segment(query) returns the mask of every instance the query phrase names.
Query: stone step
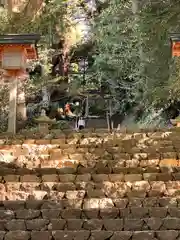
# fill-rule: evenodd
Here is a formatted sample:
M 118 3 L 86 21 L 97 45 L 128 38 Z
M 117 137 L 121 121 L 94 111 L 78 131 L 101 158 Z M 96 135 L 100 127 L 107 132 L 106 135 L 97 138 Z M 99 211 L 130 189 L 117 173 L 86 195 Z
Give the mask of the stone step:
M 156 141 L 157 142 L 143 143 L 145 142 L 140 143 L 136 142 L 133 145 L 130 140 L 123 142 L 118 142 L 118 144 L 113 144 L 109 142 L 103 145 L 95 146 L 92 142 L 88 145 L 81 146 L 75 143 L 73 144 L 45 144 L 41 145 L 33 144 L 6 145 L 0 145 L 0 159 L 5 160 L 13 159 L 14 160 L 18 158 L 31 158 L 39 156 L 45 157 L 54 160 L 65 157 L 69 156 L 71 159 L 75 159 L 79 160 L 83 158 L 86 159 L 116 159 L 119 154 L 119 158 L 131 159 L 147 159 L 153 156 L 161 157 L 162 158 L 166 156 L 166 153 L 171 153 L 171 156 L 176 155 L 174 156 L 179 157 L 179 153 L 180 141 L 177 141 L 174 143 L 167 141 L 161 143 Z
M 22 157 L 28 157 L 41 156 L 48 157 L 51 159 L 56 159 L 65 156 L 69 155 L 71 159 L 79 157 L 78 159 L 82 158 L 86 158 L 93 157 L 96 159 L 100 158 L 105 159 L 112 159 L 117 157 L 117 154 L 119 154 L 119 157 L 122 158 L 126 157 L 126 159 L 136 158 L 138 157 L 144 159 L 150 158 L 154 155 L 163 157 L 166 156 L 166 153 L 170 153 L 179 156 L 179 147 L 174 147 L 171 143 L 167 146 L 155 146 L 151 145 L 140 147 L 142 146 L 133 146 L 135 147 L 130 146 L 127 148 L 122 148 L 119 146 L 115 147 L 111 146 L 106 146 L 97 148 L 92 145 L 86 148 L 68 145 L 63 147 L 58 147 L 55 145 L 29 145 L 25 146 L 21 145 L 3 146 L 0 145 L 0 149 L 1 159 L 6 158 L 16 159 L 21 156 Z
M 37 202 L 29 201 L 23 206 L 22 202 L 17 203 L 13 202 L 4 202 L 6 209 L 0 208 L 0 219 L 1 223 L 4 221 L 9 221 L 13 219 L 23 219 L 27 220 L 38 219 L 81 219 L 84 221 L 86 219 L 101 219 L 99 220 L 106 219 L 124 219 L 122 220 L 131 219 L 145 219 L 143 220 L 151 219 L 151 222 L 155 221 L 158 219 L 180 219 L 180 212 L 179 205 L 176 207 L 153 207 L 147 206 L 143 207 L 129 206 L 122 208 L 117 208 L 117 207 L 97 209 L 98 208 L 88 209 L 65 209 L 59 208 L 61 204 L 57 203 L 45 201 L 43 202 Z M 32 209 L 28 209 L 29 206 Z
M 30 220 L 26 219 L 0 220 L 0 230 L 7 231 L 20 231 L 18 230 L 24 231 L 29 230 L 27 231 L 54 230 L 95 230 L 118 231 L 134 231 L 155 230 L 153 231 L 160 230 L 180 230 L 180 218 L 170 218 L 172 217 L 164 218 L 155 218 L 131 219 L 127 218 L 123 219 L 57 219 L 59 218 L 53 219 L 49 219 L 45 218 L 38 218 Z
M 129 239 L 136 240 L 174 240 L 179 239 L 180 233 L 180 231 L 174 230 L 149 231 L 113 231 L 97 230 L 91 231 L 85 230 L 73 231 L 63 230 L 48 231 L 44 229 L 41 231 L 36 230 L 32 231 L 10 231 L 6 232 L 4 231 L 0 231 L 0 239 L 3 240 L 37 240 L 43 239 L 46 240 L 101 240 L 131 240 Z
M 79 186 L 83 181 L 86 185 L 88 184 L 94 186 L 94 188 L 98 187 L 98 183 L 106 182 L 106 184 L 116 183 L 123 182 L 128 182 L 132 183 L 133 182 L 146 181 L 155 182 L 153 181 L 160 182 L 158 181 L 168 182 L 170 181 L 174 183 L 180 181 L 180 172 L 170 173 L 172 172 L 168 172 L 138 173 L 134 173 L 124 174 L 123 171 L 118 174 L 88 174 L 90 173 L 82 174 L 57 174 L 57 171 L 54 175 L 52 171 L 47 172 L 45 171 L 44 173 L 38 170 L 37 171 L 27 172 L 23 172 L 14 174 L 7 173 L 7 176 L 4 172 L 4 176 L 0 176 L 0 184 L 8 184 L 8 185 L 17 183 L 17 187 L 21 182 L 21 184 L 30 183 L 36 183 L 40 190 L 43 183 L 51 183 L 53 189 L 56 184 L 61 185 L 67 183 L 72 184 L 72 183 L 76 186 L 67 190 L 83 189 Z
M 23 206 L 28 203 L 31 202 L 38 205 L 38 206 L 43 204 L 43 203 L 51 205 L 55 206 L 54 207 L 63 209 L 67 208 L 74 209 L 72 208 L 78 209 L 82 209 L 80 208 L 87 209 L 99 209 L 120 208 L 124 208 L 129 205 L 132 206 L 142 206 L 146 207 L 151 206 L 159 207 L 164 206 L 169 206 L 174 207 L 179 206 L 179 197 L 180 196 L 171 198 L 167 197 L 157 197 L 135 198 L 131 198 L 130 200 L 127 198 L 87 198 L 81 199 L 83 198 L 66 199 L 68 198 L 62 199 L 62 198 L 61 192 L 60 194 L 60 198 L 57 193 L 54 198 L 52 194 L 51 196 L 53 197 L 46 196 L 46 198 L 42 198 L 45 196 L 40 195 L 39 191 L 35 192 L 32 192 L 31 195 L 24 195 L 27 193 L 18 191 L 13 191 L 15 192 L 7 193 L 6 198 L 1 198 L 1 202 L 6 202 L 6 205 L 11 206 L 11 205 L 16 206 L 22 205 Z M 133 204 L 135 205 L 132 205 L 132 201 L 134 201 Z M 39 194 L 38 196 L 36 195 Z
M 112 182 L 108 181 L 98 182 L 91 181 L 83 182 L 84 181 L 74 182 L 39 182 L 34 178 L 33 182 L 32 179 L 27 177 L 25 181 L 25 175 L 23 182 L 12 182 L 0 183 L 0 188 L 1 192 L 0 199 L 5 200 L 5 199 L 12 200 L 26 200 L 30 198 L 38 200 L 47 199 L 57 200 L 65 198 L 66 199 L 74 199 L 95 198 L 110 198 L 114 199 L 119 198 L 130 197 L 128 198 L 135 197 L 139 198 L 150 197 L 157 197 L 155 196 L 164 197 L 168 197 L 180 196 L 180 181 L 169 181 L 165 182 L 161 181 L 144 181 L 124 182 L 120 181 Z
M 142 150 L 140 151 L 150 152 L 146 150 L 156 149 L 158 153 L 159 152 L 164 149 L 177 149 L 178 151 L 179 142 L 176 138 L 174 142 L 173 140 L 161 139 L 157 139 L 153 140 L 149 138 L 143 139 L 124 139 L 117 138 L 113 139 L 94 138 L 94 139 L 88 138 L 90 139 L 83 139 L 79 141 L 78 139 L 61 140 L 57 139 L 53 139 L 52 141 L 46 140 L 38 140 L 36 141 L 32 140 L 28 140 L 16 142 L 8 144 L 0 144 L 0 152 L 8 151 L 14 153 L 18 151 L 23 155 L 29 152 L 29 153 L 33 151 L 41 152 L 45 150 L 49 150 L 50 151 L 57 148 L 63 150 L 68 151 L 69 147 L 73 148 L 68 152 L 71 153 L 76 149 L 80 149 L 84 150 L 89 149 L 95 149 L 99 152 L 102 147 L 109 149 L 115 149 L 119 148 L 122 152 L 126 152 L 126 150 L 130 150 L 129 154 L 130 153 L 136 153 L 137 147 Z M 136 151 L 130 151 L 134 149 Z
M 149 207 L 162 208 L 160 207 L 167 208 L 173 208 L 180 207 L 180 197 L 161 197 L 157 196 L 159 197 L 136 198 L 132 197 L 133 198 L 124 198 L 112 199 L 113 203 L 114 204 L 110 206 L 111 212 L 113 208 L 121 208 L 123 209 L 129 207 Z M 3 210 L 8 209 L 12 210 L 23 209 L 47 209 L 45 208 L 52 209 L 56 209 L 61 208 L 59 209 L 63 210 L 62 206 L 62 202 L 66 202 L 65 200 L 61 201 L 47 200 L 48 199 L 40 200 L 35 200 L 31 199 L 25 200 L 14 200 L 10 199 L 12 200 L 5 200 L 0 202 L 0 209 Z M 86 210 L 91 209 L 89 210 L 95 209 L 96 212 L 102 209 L 105 210 L 109 211 L 109 209 L 108 205 L 104 207 L 100 208 L 99 202 L 97 205 L 98 199 L 95 199 L 91 198 L 93 199 L 86 199 L 86 202 L 90 203 L 89 204 L 85 209 L 81 208 L 76 208 L 75 211 L 82 211 Z M 69 211 L 74 211 L 72 207 Z M 108 199 L 103 199 L 102 202 L 107 200 Z M 73 201 L 72 198 L 71 201 Z M 68 209 L 65 210 L 68 211 Z
M 7 164 L 0 162 L 0 176 L 4 176 L 8 174 L 15 174 L 19 175 L 30 174 L 35 174 L 39 175 L 46 174 L 79 174 L 90 173 L 110 174 L 114 173 L 117 174 L 121 173 L 125 174 L 144 173 L 175 173 L 180 172 L 180 160 L 175 159 L 165 159 L 139 160 L 135 159 L 129 160 L 122 159 L 110 160 L 90 160 L 92 159 L 86 160 L 76 161 L 68 159 L 53 160 L 37 158 L 37 159 L 17 161 L 13 163 Z
M 129 141 L 133 143 L 137 142 L 137 143 L 141 141 L 139 140 L 144 140 L 143 142 L 153 143 L 151 142 L 156 141 L 162 142 L 163 145 L 167 145 L 167 144 L 179 139 L 179 132 L 170 130 L 167 132 L 159 131 L 161 132 L 131 133 L 114 133 L 112 134 L 103 130 L 104 132 L 98 133 L 100 134 L 90 132 L 88 133 L 72 133 L 72 132 L 68 135 L 63 135 L 53 139 L 46 139 L 29 137 L 25 138 L 25 136 L 20 136 L 16 135 L 16 138 L 9 137 L 5 136 L 4 139 L 1 135 L 0 138 L 0 144 L 5 145 L 16 145 L 23 144 L 28 145 L 26 144 L 36 145 L 34 144 L 41 145 L 54 145 L 52 144 L 61 145 L 72 144 L 87 145 L 91 144 L 92 145 L 103 144 L 107 142 L 111 142 L 113 141 L 115 143 L 117 139 L 120 142 L 125 142 Z
M 159 197 L 136 198 L 132 197 L 133 198 L 124 198 L 112 199 L 113 204 L 109 205 L 104 203 L 108 203 L 109 199 L 101 199 L 101 206 L 100 203 L 100 199 L 94 198 L 89 199 L 85 199 L 86 204 L 85 208 L 75 208 L 75 211 L 93 210 L 93 211 L 97 212 L 102 209 L 105 212 L 107 208 L 107 211 L 118 208 L 122 209 L 126 208 L 137 207 L 145 207 L 145 208 L 149 207 L 153 208 L 154 206 L 158 211 L 158 208 L 173 208 L 180 207 L 180 197 L 161 197 L 157 196 Z M 62 212 L 67 204 L 65 203 L 69 202 L 71 202 L 66 199 L 57 201 L 44 199 L 45 200 L 37 200 L 33 199 L 23 200 L 14 200 L 10 199 L 12 200 L 5 200 L 0 202 L 0 209 L 3 210 L 7 210 L 28 209 L 61 209 Z M 70 208 L 65 210 L 66 211 L 74 212 L 73 207 Z M 73 199 L 70 200 L 73 202 Z M 64 201 L 64 205 L 62 204 Z

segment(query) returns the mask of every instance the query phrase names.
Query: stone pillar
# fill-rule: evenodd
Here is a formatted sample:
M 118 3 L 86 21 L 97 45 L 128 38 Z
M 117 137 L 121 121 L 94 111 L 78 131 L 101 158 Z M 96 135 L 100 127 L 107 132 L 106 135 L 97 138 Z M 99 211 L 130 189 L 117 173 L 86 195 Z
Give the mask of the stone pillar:
M 46 86 L 45 85 L 42 89 L 42 103 L 44 108 L 48 107 L 50 103 L 50 95 L 48 90 Z
M 8 126 L 8 133 L 10 133 L 15 134 L 16 132 L 16 121 L 17 99 L 17 91 L 18 85 L 16 77 L 15 79 L 12 79 L 10 83 L 9 94 L 9 109 Z
M 26 121 L 27 119 L 26 104 L 25 97 L 25 93 L 23 83 L 19 82 L 18 92 L 17 101 L 17 116 L 18 120 L 22 121 Z

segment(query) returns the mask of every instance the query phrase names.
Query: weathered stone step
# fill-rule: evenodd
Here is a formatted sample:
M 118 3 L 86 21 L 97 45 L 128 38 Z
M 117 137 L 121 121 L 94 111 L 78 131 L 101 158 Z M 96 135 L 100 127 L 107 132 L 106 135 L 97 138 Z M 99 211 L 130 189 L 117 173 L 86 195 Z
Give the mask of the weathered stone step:
M 40 157 L 47 159 L 47 158 L 51 160 L 68 159 L 79 161 L 83 159 L 91 160 L 102 159 L 108 159 L 106 160 L 113 159 L 137 159 L 141 160 L 148 159 L 160 159 L 167 158 L 168 155 L 171 158 L 179 158 L 179 149 L 180 143 L 174 145 L 170 142 L 166 143 L 168 145 L 152 144 L 147 145 L 143 144 L 136 144 L 133 146 L 127 142 L 125 146 L 117 146 L 115 147 L 108 144 L 104 146 L 96 147 L 91 144 L 87 147 L 82 147 L 75 144 L 74 145 L 66 144 L 66 146 L 53 144 L 54 145 L 35 145 L 31 144 L 17 145 L 0 145 L 0 160 L 6 162 L 25 159 L 23 160 L 34 159 Z
M 117 144 L 113 144 L 109 142 L 103 145 L 95 145 L 90 143 L 89 145 L 67 144 L 59 145 L 55 144 L 47 145 L 49 144 L 39 145 L 34 144 L 12 145 L 0 145 L 0 153 L 5 156 L 11 155 L 15 157 L 33 155 L 38 154 L 36 155 L 54 156 L 59 156 L 65 154 L 73 154 L 77 153 L 85 156 L 89 153 L 92 153 L 99 157 L 102 155 L 109 153 L 114 156 L 116 153 L 125 154 L 127 153 L 129 156 L 133 156 L 134 154 L 143 153 L 150 156 L 153 153 L 161 154 L 162 155 L 167 152 L 179 152 L 179 148 L 180 142 L 173 142 L 175 143 L 169 142 L 156 142 L 139 144 L 139 143 L 132 144 L 132 141 L 126 141 L 124 142 L 122 141 Z
M 44 230 L 40 231 L 35 230 L 30 232 L 31 231 L 11 231 L 7 232 L 1 231 L 0 234 L 0 240 L 34 240 L 38 240 L 42 239 L 47 240 L 98 240 L 131 240 L 129 239 L 136 240 L 174 240 L 179 239 L 180 233 L 180 231 L 173 230 L 151 231 L 112 231 L 98 230 L 90 231 L 86 230 L 74 231 L 63 230 L 49 231 L 42 229 Z
M 100 209 L 117 207 L 121 208 L 123 204 L 127 204 L 127 198 L 121 199 L 123 198 L 83 198 L 63 199 L 62 198 L 61 191 L 59 194 L 57 193 L 53 195 L 48 196 L 48 193 L 45 198 L 42 192 L 39 193 L 39 191 L 35 191 L 30 194 L 23 192 L 14 191 L 14 192 L 7 193 L 5 196 L 6 198 L 1 197 L 1 200 L 13 201 L 22 202 L 23 206 L 24 205 L 24 201 L 29 201 L 27 200 L 33 201 L 38 203 L 36 204 L 40 204 L 41 202 L 42 201 L 49 204 L 61 209 L 65 208 L 78 209 L 76 208 L 92 209 L 96 208 Z M 173 201 L 177 201 L 179 207 L 179 202 L 177 198 L 173 198 L 171 201 L 174 203 L 170 203 L 170 201 L 165 199 L 170 199 L 168 198 L 159 198 L 161 199 L 163 203 L 159 202 L 160 206 L 164 204 L 171 206 L 176 203 Z M 145 205 L 146 202 L 154 206 L 158 206 L 157 203 L 157 199 L 156 201 L 151 203 L 152 199 L 153 198 L 146 198 L 145 203 L 143 203 Z M 142 206 L 142 200 L 144 198 L 132 198 L 136 200 L 135 204 L 140 204 L 140 202 Z M 72 192 L 73 196 L 74 192 Z
M 58 200 L 63 198 L 70 199 L 96 198 L 103 198 L 105 197 L 115 199 L 115 198 L 134 197 L 140 198 L 149 197 L 157 197 L 155 196 L 163 197 L 163 196 L 167 197 L 180 196 L 180 181 L 169 181 L 165 182 L 161 181 L 145 181 L 123 182 L 119 181 L 113 182 L 108 181 L 100 182 L 89 181 L 85 182 L 81 181 L 77 182 L 39 182 L 34 179 L 34 183 L 27 178 L 25 182 L 14 182 L 0 183 L 1 194 L 0 198 L 3 200 L 7 199 L 10 200 L 24 200 L 31 199 L 40 200 L 45 199 Z
M 95 152 L 100 153 L 102 147 L 106 151 L 113 153 L 119 152 L 124 153 L 128 153 L 130 154 L 143 152 L 148 153 L 156 152 L 163 153 L 167 150 L 174 150 L 178 150 L 179 145 L 179 141 L 158 140 L 154 140 L 148 139 L 143 141 L 142 138 L 140 141 L 133 139 L 125 140 L 119 139 L 111 140 L 105 140 L 105 142 L 103 138 L 96 139 L 91 142 L 87 139 L 88 140 L 82 140 L 80 144 L 77 140 L 71 139 L 69 143 L 61 143 L 54 139 L 52 144 L 47 139 L 47 144 L 45 140 L 39 140 L 43 144 L 33 144 L 23 143 L 8 145 L 0 145 L 0 152 L 8 153 L 9 152 L 15 155 L 18 155 L 15 153 L 19 153 L 20 155 L 24 155 L 38 153 L 45 154 L 47 155 L 48 151 L 50 154 L 54 152 L 54 149 L 57 149 L 62 152 L 75 153 L 75 151 L 83 153 L 88 152 Z
M 147 219 L 151 223 L 159 221 L 160 223 L 159 229 L 164 221 L 163 219 L 174 221 L 179 219 L 178 224 L 180 220 L 180 209 L 177 207 L 145 207 L 142 210 L 141 207 L 133 207 L 135 206 L 123 208 L 86 209 L 65 209 L 55 208 L 55 204 L 45 202 L 41 205 L 41 209 L 20 209 L 17 207 L 22 207 L 22 205 L 12 204 L 7 204 L 8 207 L 14 209 L 0 209 L 0 226 L 5 222 L 15 219 L 31 220 L 36 219 L 63 219 L 67 220 L 72 219 L 81 219 L 84 221 L 90 219 L 94 222 L 94 219 L 99 221 L 103 219 L 103 221 L 109 219 L 110 223 L 114 219 L 123 219 L 124 222 L 127 219 L 140 219 L 147 223 Z M 56 206 L 59 207 L 58 203 L 56 203 Z M 39 204 L 35 206 L 40 207 Z
M 87 148 L 77 147 L 69 145 L 63 148 L 61 147 L 57 147 L 53 145 L 47 146 L 49 145 L 38 146 L 40 145 L 35 145 L 19 146 L 15 145 L 9 146 L 0 146 L 1 159 L 6 158 L 12 159 L 16 159 L 21 156 L 22 157 L 30 157 L 41 156 L 48 157 L 55 160 L 59 158 L 66 157 L 69 155 L 70 159 L 90 158 L 97 159 L 114 159 L 118 157 L 117 155 L 118 153 L 120 158 L 131 159 L 151 159 L 152 156 L 161 157 L 165 157 L 167 153 L 171 153 L 171 156 L 176 155 L 176 157 L 179 157 L 179 148 L 175 148 L 170 143 L 167 147 L 155 146 L 150 146 L 141 148 L 140 146 L 131 147 L 126 149 L 123 149 L 120 147 L 107 146 L 98 148 L 91 145 Z
M 117 208 L 138 207 L 153 207 L 157 208 L 157 209 L 162 207 L 165 208 L 175 208 L 180 207 L 180 197 L 161 197 L 157 196 L 159 197 L 137 198 L 124 198 L 112 199 L 113 203 L 113 207 L 111 203 L 110 210 L 112 211 L 113 208 Z M 42 200 L 37 200 L 29 199 L 27 200 L 9 200 L 1 201 L 0 204 L 0 209 L 5 210 L 29 209 L 59 209 L 64 212 L 64 210 L 61 203 L 65 201 Z M 88 204 L 85 209 L 81 208 L 77 208 L 76 207 L 75 212 L 85 210 L 91 209 L 90 210 L 94 209 L 93 211 L 97 212 L 101 210 L 98 199 L 86 199 L 86 203 L 88 203 Z M 109 207 L 105 205 L 106 206 L 102 208 L 105 212 L 106 208 L 109 213 Z M 70 209 L 66 209 L 65 211 L 69 211 L 72 212 L 75 210 L 72 208 Z M 106 199 L 100 200 L 105 203 L 109 201 Z M 71 201 L 73 201 L 72 198 Z
M 172 172 L 164 172 L 142 173 L 144 174 L 138 173 L 133 173 L 125 174 L 122 172 L 118 174 L 90 174 L 88 173 L 75 175 L 77 174 L 58 174 L 54 174 L 51 171 L 47 173 L 46 171 L 44 175 L 43 175 L 42 171 L 40 176 L 38 169 L 37 172 L 29 172 L 29 174 L 25 174 L 21 175 L 17 173 L 18 174 L 9 174 L 2 176 L 0 176 L 0 184 L 13 185 L 17 182 L 17 187 L 21 184 L 21 185 L 25 185 L 27 183 L 36 183 L 38 189 L 44 188 L 42 183 L 51 183 L 52 187 L 52 188 L 59 184 L 59 186 L 63 184 L 67 183 L 71 184 L 72 182 L 75 186 L 75 187 L 67 190 L 79 189 L 80 183 L 83 182 L 87 185 L 87 183 L 88 183 L 96 188 L 97 185 L 98 187 L 98 183 L 101 183 L 106 182 L 107 185 L 109 181 L 110 182 L 113 183 L 126 182 L 130 182 L 149 181 L 159 181 L 170 182 L 168 181 L 178 182 L 180 179 L 180 172 L 170 173 Z M 80 189 L 82 189 L 81 186 Z
M 125 219 L 125 218 L 129 219 L 156 218 L 176 218 L 180 216 L 180 212 L 179 208 L 175 207 L 168 207 L 170 208 L 162 207 L 143 207 L 146 209 L 141 210 L 141 207 L 133 207 L 119 208 L 97 209 L 64 209 L 54 208 L 55 204 L 45 202 L 41 205 L 41 209 L 17 209 L 23 206 L 10 203 L 6 205 L 14 209 L 1 209 L 0 212 L 1 213 L 0 220 L 2 221 L 6 220 L 19 219 L 29 219 L 29 220 L 38 218 L 51 219 L 60 219 L 58 218 L 67 219 Z M 59 207 L 58 202 L 55 206 Z
M 38 219 L 27 220 L 22 219 L 4 220 L 0 220 L 0 230 L 7 231 L 16 231 L 20 230 L 24 231 L 28 230 L 29 231 L 37 230 L 35 231 L 46 230 L 78 230 L 76 231 L 83 230 L 95 230 L 118 231 L 132 231 L 155 230 L 180 230 L 180 218 L 154 218 L 132 219 L 127 219 L 129 218 L 123 219 L 58 219 L 36 218 Z
M 75 174 L 94 173 L 109 174 L 113 173 L 117 174 L 121 173 L 125 174 L 136 173 L 156 173 L 173 172 L 175 173 L 180 172 L 180 161 L 174 158 L 172 159 L 163 159 L 139 160 L 135 159 L 127 160 L 121 158 L 114 160 L 91 160 L 93 159 L 85 160 L 80 160 L 78 161 L 67 159 L 51 160 L 47 159 L 37 158 L 35 159 L 20 159 L 20 160 L 10 164 L 0 163 L 1 168 L 0 169 L 0 177 L 9 174 L 25 175 L 26 174 L 35 174 L 39 175 L 46 174 Z
M 157 143 L 157 141 L 162 143 L 162 145 L 167 145 L 175 141 L 180 139 L 178 138 L 180 134 L 177 132 L 171 132 L 173 131 L 166 132 L 160 131 L 162 132 L 146 133 L 130 133 L 132 134 L 124 133 L 115 133 L 111 134 L 107 132 L 101 132 L 100 134 L 92 133 L 85 134 L 81 133 L 74 133 L 76 134 L 70 133 L 72 134 L 68 136 L 62 135 L 61 137 L 53 139 L 33 139 L 28 138 L 24 139 L 25 136 L 21 136 L 20 140 L 17 135 L 15 139 L 11 138 L 7 138 L 7 135 L 4 139 L 0 137 L 1 141 L 0 142 L 1 145 L 23 145 L 21 144 L 28 145 L 61 145 L 59 146 L 68 145 L 72 145 L 76 144 L 81 146 L 85 145 L 86 146 L 91 144 L 92 145 L 102 145 L 107 143 L 107 142 L 112 144 L 113 142 L 114 144 L 121 143 L 143 143 L 153 143 L 153 142 Z

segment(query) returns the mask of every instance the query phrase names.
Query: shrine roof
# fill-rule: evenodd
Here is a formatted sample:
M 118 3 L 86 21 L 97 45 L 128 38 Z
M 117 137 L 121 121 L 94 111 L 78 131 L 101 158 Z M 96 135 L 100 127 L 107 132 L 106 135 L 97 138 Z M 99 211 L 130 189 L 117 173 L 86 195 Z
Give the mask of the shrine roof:
M 179 42 L 180 40 L 180 33 L 171 33 L 170 36 L 171 41 L 175 42 Z
M 7 34 L 5 35 L 0 35 L 0 44 L 36 44 L 40 39 L 40 35 L 38 34 Z

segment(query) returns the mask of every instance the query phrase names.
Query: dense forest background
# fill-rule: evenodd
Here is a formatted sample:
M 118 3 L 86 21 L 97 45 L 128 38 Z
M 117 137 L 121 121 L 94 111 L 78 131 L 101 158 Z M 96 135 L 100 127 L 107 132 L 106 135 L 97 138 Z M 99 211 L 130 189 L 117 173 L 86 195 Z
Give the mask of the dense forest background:
M 72 93 L 77 94 L 82 88 L 97 88 L 104 89 L 112 96 L 113 102 L 113 111 L 118 113 L 133 121 L 138 122 L 141 127 L 146 127 L 152 125 L 165 125 L 170 118 L 178 117 L 180 108 L 180 60 L 171 57 L 171 51 L 170 34 L 176 32 L 180 32 L 180 0 L 163 0 L 159 1 L 149 0 L 93 0 L 95 1 L 75 0 L 68 1 L 62 0 L 55 0 L 35 1 L 31 0 L 29 1 L 23 1 L 23 5 L 15 12 L 9 12 L 6 8 L 2 7 L 0 17 L 0 24 L 1 34 L 6 33 L 37 32 L 41 34 L 41 41 L 39 44 L 40 58 L 39 63 L 44 66 L 43 83 L 48 83 L 58 78 L 61 81 L 67 80 L 71 86 Z M 40 74 L 38 78 L 29 80 L 27 86 L 27 95 L 34 93 L 42 86 L 42 75 Z M 78 76 L 79 67 L 78 59 L 79 55 L 84 57 L 87 62 L 86 77 L 85 82 L 80 73 Z M 57 54 L 62 55 L 63 67 L 56 72 L 54 58 Z M 5 102 L 4 88 L 8 86 L 1 86 L 1 93 Z M 81 17 L 85 27 L 83 31 L 80 25 Z M 6 109 L 6 103 L 1 103 L 2 107 Z M 77 74 L 71 74 L 72 69 Z

